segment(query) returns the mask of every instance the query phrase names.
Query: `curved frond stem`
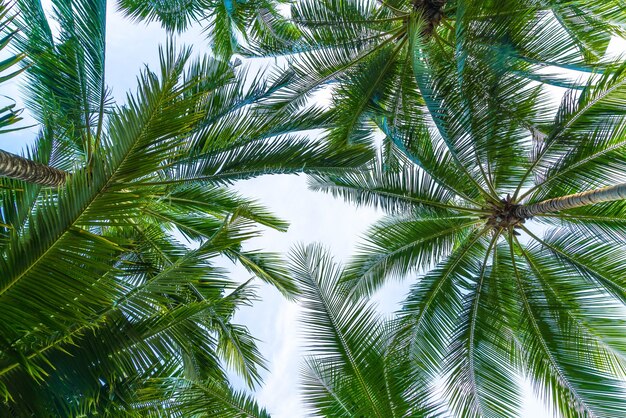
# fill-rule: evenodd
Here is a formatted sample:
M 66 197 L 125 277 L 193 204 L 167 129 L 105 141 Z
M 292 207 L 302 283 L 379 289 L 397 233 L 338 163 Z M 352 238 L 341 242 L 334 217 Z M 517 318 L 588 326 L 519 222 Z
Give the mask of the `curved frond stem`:
M 492 250 L 494 247 L 500 235 L 500 229 L 494 235 L 487 249 L 479 275 L 477 284 L 476 295 L 469 318 L 470 322 L 468 348 L 469 366 L 469 370 L 473 392 L 476 397 L 476 405 L 481 416 L 485 416 L 478 392 L 477 388 L 475 366 L 474 362 L 475 350 L 475 331 L 479 305 L 483 287 L 487 263 Z
M 352 412 L 340 395 L 330 386 L 326 380 L 322 378 L 319 374 L 310 368 L 307 378 L 313 377 L 317 383 L 318 383 L 323 387 L 327 394 L 329 394 L 337 403 L 341 408 L 347 415 L 345 416 L 351 416 Z
M 389 368 L 387 367 L 386 356 L 383 360 L 384 364 L 383 369 L 383 375 L 385 390 L 390 407 L 389 409 L 391 410 L 392 416 L 391 418 L 398 418 L 396 411 L 396 405 L 393 398 L 391 390 L 391 382 L 389 378 Z
M 104 129 L 104 118 L 106 110 L 106 82 L 103 74 L 101 81 L 100 104 L 98 110 L 98 115 L 96 133 L 94 140 L 94 149 L 93 154 L 95 154 L 99 149 L 102 136 L 102 133 Z M 102 52 L 104 58 L 105 53 L 105 45 L 103 45 L 103 50 Z M 91 165 L 92 161 L 88 159 L 88 164 Z
M 433 37 L 440 46 L 444 46 L 441 44 L 444 44 L 449 47 L 452 48 L 455 46 L 450 42 L 441 36 L 436 32 L 433 32 L 431 36 Z M 443 23 L 445 19 L 442 19 L 442 23 Z
M 247 365 L 249 364 L 246 354 L 241 350 L 241 346 L 238 344 L 233 344 L 240 360 L 244 362 L 243 372 L 240 373 L 249 387 L 253 387 L 261 382 L 260 377 L 256 373 L 254 364 Z M 219 315 L 217 315 L 214 309 L 210 308 L 207 310 L 213 315 L 213 319 L 218 323 L 223 335 L 226 335 L 231 341 L 235 340 L 230 329 Z M 197 290 L 196 291 L 197 295 L 202 295 Z M 207 301 L 203 296 L 202 301 Z M 260 364 L 265 368 L 264 363 Z
M 484 179 L 487 186 L 488 190 L 491 194 L 491 198 L 497 200 L 498 196 L 498 193 L 493 184 L 491 180 L 491 176 L 487 174 L 487 173 L 484 168 L 480 158 L 477 152 L 475 152 L 476 156 L 476 162 L 479 167 L 481 173 L 483 178 Z
M 441 237 L 470 226 L 484 222 L 481 220 L 472 219 L 472 221 L 457 225 L 451 228 L 446 229 L 425 237 L 420 237 L 414 241 L 400 247 L 391 252 L 385 254 L 384 258 L 378 259 L 375 262 L 368 266 L 367 270 L 360 272 L 360 276 L 364 277 L 371 274 L 371 272 L 377 268 L 382 264 L 386 263 L 388 259 L 409 249 L 414 247 L 419 244 L 428 241 Z
M 376 89 L 379 85 L 382 80 L 387 74 L 388 69 L 395 63 L 395 58 L 407 42 L 407 38 L 403 35 L 401 37 L 397 37 L 401 40 L 395 46 L 392 51 L 389 57 L 387 62 L 383 68 L 379 73 L 374 81 L 367 87 L 367 91 L 363 94 L 358 107 L 361 107 L 369 101 L 372 94 Z M 351 120 L 345 122 L 347 126 L 353 126 L 360 117 L 361 116 L 359 112 L 355 112 L 350 119 Z
M 355 42 L 365 42 L 380 38 L 384 35 L 394 35 L 403 32 L 403 27 L 397 27 L 384 31 L 380 31 L 380 32 L 370 36 L 355 38 L 348 41 L 334 43 L 331 45 L 306 45 L 306 49 L 304 51 L 300 50 L 295 50 L 281 51 L 280 56 L 285 57 L 302 54 L 303 53 L 317 51 L 322 51 L 338 47 L 342 47 L 354 45 Z M 380 44 L 374 47 L 374 50 L 377 50 Z M 356 57 L 359 61 L 365 57 Z M 344 70 L 351 66 L 352 65 L 346 65 Z
M 422 199 L 401 195 L 397 195 L 392 193 L 381 191 L 376 191 L 375 194 L 378 195 L 390 197 L 397 199 L 401 199 L 406 201 L 409 203 L 415 203 L 423 205 L 429 207 L 438 208 L 467 213 L 473 215 L 485 215 L 491 213 L 490 211 L 482 209 L 476 208 L 472 208 L 461 206 L 442 203 L 430 200 Z
M 463 69 L 464 69 L 466 59 L 463 52 L 463 44 L 465 41 L 465 31 L 459 21 L 459 23 L 455 30 L 455 35 L 456 45 L 451 45 L 455 51 L 455 55 L 457 74 L 457 82 L 461 87 L 460 97 L 464 104 L 464 113 L 469 113 L 471 119 L 471 105 L 465 93 L 463 92 L 466 82 Z M 489 191 L 492 195 L 491 197 L 497 201 L 498 197 L 498 194 L 493 185 L 490 177 L 486 173 L 478 151 L 475 146 L 472 146 L 475 159 L 480 171 Z M 465 6 L 461 2 L 457 8 L 457 18 L 460 18 L 465 13 Z
M 541 330 L 528 300 L 527 294 L 518 269 L 515 255 L 513 242 L 514 232 L 510 227 L 508 235 L 508 240 L 513 270 L 520 297 L 527 317 L 531 324 L 535 334 L 539 341 L 542 349 L 553 370 L 557 373 L 560 383 L 563 384 L 591 417 L 596 417 L 594 413 L 585 403 L 571 384 L 550 349 Z

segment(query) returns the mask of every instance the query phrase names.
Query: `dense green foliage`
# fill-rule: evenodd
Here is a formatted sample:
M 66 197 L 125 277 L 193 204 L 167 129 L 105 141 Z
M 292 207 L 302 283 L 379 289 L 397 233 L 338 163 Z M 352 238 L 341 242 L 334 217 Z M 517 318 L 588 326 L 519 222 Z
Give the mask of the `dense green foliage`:
M 620 0 L 493 1 L 455 0 L 304 0 L 293 2 L 289 12 L 279 0 L 119 0 L 118 7 L 134 20 L 158 21 L 169 31 L 183 31 L 196 22 L 205 26 L 215 58 L 190 59 L 189 50 L 169 45 L 162 50 L 160 71 L 145 70 L 124 106 L 116 106 L 109 97 L 104 75 L 106 2 L 54 0 L 54 15 L 61 33 L 54 36 L 38 0 L 20 0 L 17 32 L 8 32 L 19 52 L 6 67 L 27 56 L 28 106 L 42 128 L 30 157 L 72 173 L 67 185 L 55 191 L 3 178 L 1 191 L 0 380 L 6 415 L 99 413 L 148 415 L 267 416 L 246 394 L 232 391 L 222 366 L 225 362 L 254 386 L 264 363 L 248 330 L 230 321 L 236 308 L 255 299 L 249 283 L 235 285 L 213 261 L 219 255 L 230 257 L 301 304 L 309 352 L 301 381 L 305 400 L 315 415 L 385 417 L 414 416 L 521 417 L 524 379 L 547 405 L 563 417 L 623 417 L 626 413 L 626 282 L 626 208 L 624 200 L 551 209 L 530 219 L 517 209 L 564 196 L 581 201 L 581 193 L 626 182 L 626 64 L 605 58 L 611 36 L 624 36 L 626 8 Z M 371 228 L 350 264 L 342 268 L 318 245 L 296 249 L 288 271 L 275 254 L 244 251 L 243 243 L 258 233 L 259 224 L 282 230 L 287 225 L 256 204 L 230 192 L 228 184 L 267 173 L 311 173 L 311 187 L 359 204 L 381 207 L 388 215 Z M 390 279 L 413 279 L 414 285 L 394 319 L 381 319 L 367 299 Z M 254 77 L 226 63 L 235 54 L 245 57 L 281 56 L 287 64 L 266 77 Z M 311 106 L 311 96 L 320 90 L 331 94 L 330 106 Z M 302 132 L 322 128 L 324 138 L 309 140 Z M 552 102 L 555 85 L 563 93 L 559 105 Z M 192 250 L 176 236 L 181 234 L 194 244 Z
M 519 81 L 502 79 L 490 88 L 500 104 L 517 103 L 514 120 L 477 96 L 467 96 L 454 85 L 433 84 L 436 95 L 428 97 L 439 120 L 436 127 L 396 133 L 412 157 L 403 161 L 402 171 L 386 170 L 380 161 L 368 172 L 343 176 L 324 176 L 316 179 L 312 187 L 334 193 L 355 202 L 380 206 L 390 214 L 372 229 L 343 277 L 355 295 L 369 296 L 388 279 L 408 276 L 419 277 L 400 311 L 401 329 L 396 344 L 412 358 L 416 375 L 430 379 L 442 378 L 446 399 L 455 416 L 520 416 L 520 376 L 527 376 L 542 399 L 550 403 L 564 416 L 620 417 L 626 412 L 626 394 L 623 387 L 626 349 L 623 338 L 625 293 L 624 272 L 624 200 L 538 215 L 532 221 L 504 218 L 509 195 L 512 205 L 525 204 L 623 182 L 625 141 L 624 132 L 625 68 L 623 64 L 592 79 L 579 95 L 566 94 L 552 122 L 546 120 L 547 109 L 536 104 L 547 102 L 530 87 L 525 90 Z M 412 142 L 410 134 L 419 134 L 419 142 Z
M 264 416 L 247 396 L 233 391 L 228 383 L 224 365 L 236 371 L 251 387 L 257 383 L 264 362 L 248 329 L 231 321 L 236 308 L 252 303 L 256 296 L 249 282 L 239 284 L 229 280 L 226 272 L 215 265 L 216 256 L 224 256 L 242 264 L 248 271 L 292 297 L 296 289 L 276 254 L 246 250 L 243 242 L 259 234 L 261 226 L 284 230 L 287 225 L 256 203 L 228 190 L 229 183 L 267 173 L 312 172 L 357 165 L 366 159 L 359 150 L 338 150 L 286 132 L 297 129 L 286 114 L 266 112 L 263 101 L 279 85 L 256 80 L 250 84 L 245 71 L 208 57 L 190 59 L 190 50 L 169 44 L 161 50 L 159 70 L 145 69 L 137 78 L 137 89 L 121 107 L 113 102 L 106 87 L 104 69 L 106 1 L 56 1 L 53 13 L 60 32 L 53 34 L 39 1 L 19 1 L 17 48 L 26 53 L 27 106 L 41 127 L 29 157 L 72 173 L 66 185 L 54 190 L 3 177 L 0 193 L 0 304 L 0 392 L 4 401 L 0 406 L 2 416 L 148 415 L 188 416 L 192 413 L 231 417 L 238 411 Z

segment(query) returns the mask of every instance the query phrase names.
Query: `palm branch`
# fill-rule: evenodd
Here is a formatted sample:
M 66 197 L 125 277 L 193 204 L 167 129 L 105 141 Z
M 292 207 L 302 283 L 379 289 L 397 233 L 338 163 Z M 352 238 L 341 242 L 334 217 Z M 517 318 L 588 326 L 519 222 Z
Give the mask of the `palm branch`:
M 295 249 L 292 254 L 291 271 L 301 290 L 300 302 L 303 309 L 301 314 L 307 355 L 301 374 L 303 396 L 312 413 L 318 416 L 347 417 L 361 416 L 380 417 L 420 416 L 424 414 L 419 396 L 424 394 L 423 381 L 413 380 L 406 361 L 391 344 L 394 327 L 394 321 L 387 321 L 380 317 L 371 303 L 350 299 L 348 289 L 341 284 L 342 267 L 337 264 L 323 247 L 314 244 Z

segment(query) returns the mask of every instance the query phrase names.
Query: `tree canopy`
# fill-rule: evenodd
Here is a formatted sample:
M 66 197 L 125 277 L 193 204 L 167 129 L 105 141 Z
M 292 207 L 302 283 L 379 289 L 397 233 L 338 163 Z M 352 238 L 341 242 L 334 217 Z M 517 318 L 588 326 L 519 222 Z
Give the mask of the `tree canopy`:
M 233 369 L 253 388 L 266 364 L 247 328 L 232 321 L 235 310 L 256 300 L 251 282 L 234 283 L 215 260 L 224 255 L 301 305 L 307 352 L 301 383 L 303 398 L 315 416 L 382 416 L 521 417 L 524 380 L 547 406 L 563 417 L 621 417 L 626 415 L 626 282 L 626 175 L 626 64 L 605 54 L 613 36 L 625 37 L 626 9 L 621 1 L 336 0 L 287 2 L 266 0 L 119 0 L 116 6 L 133 20 L 156 21 L 173 33 L 199 23 L 206 29 L 212 54 L 192 59 L 191 50 L 171 42 L 161 47 L 159 69 L 144 69 L 124 104 L 113 103 L 105 78 L 106 1 L 54 0 L 50 13 L 36 0 L 17 0 L 17 15 L 3 5 L 0 48 L 10 43 L 16 52 L 0 65 L 0 71 L 20 66 L 26 80 L 26 105 L 40 127 L 35 144 L 22 159 L 65 174 L 53 189 L 17 176 L 0 178 L 0 392 L 5 415 L 269 416 L 246 392 L 233 389 L 225 369 Z M 380 207 L 387 215 L 369 229 L 353 258 L 342 267 L 318 244 L 294 249 L 289 267 L 273 252 L 247 250 L 246 242 L 266 227 L 284 231 L 288 224 L 254 201 L 235 194 L 229 186 L 238 181 L 276 173 L 307 173 L 313 190 L 330 193 L 354 204 Z M 389 280 L 412 280 L 413 286 L 393 318 L 382 318 L 368 299 Z M 257 57 L 279 57 L 281 64 L 258 76 L 248 64 Z M 0 110 L 0 130 L 19 120 L 12 105 Z M 329 93 L 329 105 L 311 103 L 314 92 Z M 554 105 L 554 87 L 563 94 Z

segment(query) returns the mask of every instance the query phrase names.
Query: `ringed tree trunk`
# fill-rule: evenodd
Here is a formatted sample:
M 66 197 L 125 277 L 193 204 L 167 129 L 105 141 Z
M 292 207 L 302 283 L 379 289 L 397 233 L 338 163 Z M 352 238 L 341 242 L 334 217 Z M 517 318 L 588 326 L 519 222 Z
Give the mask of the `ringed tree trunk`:
M 540 214 L 554 212 L 605 202 L 621 200 L 626 200 L 626 182 L 616 185 L 561 197 L 547 200 L 533 204 L 516 206 L 514 214 L 520 219 L 527 219 Z
M 27 159 L 17 155 L 0 150 L 0 176 L 23 180 L 30 183 L 38 184 L 43 186 L 56 187 L 62 186 L 65 182 L 69 174 L 64 171 Z

